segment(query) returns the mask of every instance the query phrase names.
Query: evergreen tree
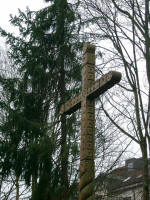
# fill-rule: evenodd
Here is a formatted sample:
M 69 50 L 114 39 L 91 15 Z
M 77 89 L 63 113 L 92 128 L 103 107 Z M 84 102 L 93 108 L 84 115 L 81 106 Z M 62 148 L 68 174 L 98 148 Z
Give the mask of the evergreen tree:
M 1 108 L 5 111 L 6 114 L 0 127 L 3 138 L 0 145 L 1 151 L 0 155 L 3 161 L 1 168 L 4 175 L 9 175 L 13 172 L 19 177 L 23 177 L 28 185 L 32 184 L 32 199 L 68 199 L 74 185 L 72 186 L 68 176 L 71 172 L 69 170 L 69 152 L 75 152 L 72 157 L 76 158 L 78 151 L 76 144 L 71 144 L 71 138 L 73 138 L 75 130 L 70 124 L 75 117 L 74 115 L 68 119 L 64 116 L 60 116 L 59 111 L 61 104 L 74 93 L 78 91 L 80 86 L 78 82 L 80 79 L 80 65 L 77 60 L 78 50 L 80 46 L 77 38 L 76 16 L 72 7 L 66 0 L 56 0 L 50 2 L 49 6 L 37 12 L 31 12 L 28 8 L 26 13 L 19 11 L 19 16 L 11 17 L 11 23 L 15 26 L 19 28 L 19 36 L 17 37 L 1 29 L 1 34 L 6 38 L 10 48 L 9 53 L 14 66 L 18 67 L 18 73 L 16 78 L 10 78 L 0 77 L 0 82 L 3 89 L 3 93 L 7 101 L 4 98 L 0 103 Z M 60 127 L 60 131 L 56 132 L 56 127 Z M 76 91 L 72 86 L 78 86 Z

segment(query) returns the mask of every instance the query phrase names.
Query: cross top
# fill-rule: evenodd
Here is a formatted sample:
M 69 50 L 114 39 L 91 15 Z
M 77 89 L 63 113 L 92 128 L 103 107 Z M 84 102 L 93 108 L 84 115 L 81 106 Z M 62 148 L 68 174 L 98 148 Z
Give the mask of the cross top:
M 84 97 L 91 99 L 94 99 L 98 97 L 98 96 L 106 91 L 121 80 L 121 72 L 111 71 L 103 76 L 99 79 L 95 81 L 95 46 L 88 43 L 86 43 L 83 48 L 83 59 L 82 78 L 82 92 L 77 95 L 71 99 L 61 106 L 61 111 L 60 109 L 61 114 L 71 114 L 80 108 L 81 108 L 81 99 Z
M 106 74 L 99 79 L 95 81 L 95 46 L 89 43 L 86 43 L 83 48 L 83 56 L 82 79 L 82 92 L 77 95 L 71 99 L 61 106 L 61 111 L 60 109 L 61 114 L 70 114 L 81 108 L 82 112 L 81 127 L 81 132 L 80 155 L 80 173 L 79 196 L 79 200 L 94 200 L 94 179 L 95 175 L 94 168 L 94 144 L 95 138 L 94 140 L 95 128 L 95 98 L 102 94 L 116 84 L 121 80 L 121 72 L 111 71 Z

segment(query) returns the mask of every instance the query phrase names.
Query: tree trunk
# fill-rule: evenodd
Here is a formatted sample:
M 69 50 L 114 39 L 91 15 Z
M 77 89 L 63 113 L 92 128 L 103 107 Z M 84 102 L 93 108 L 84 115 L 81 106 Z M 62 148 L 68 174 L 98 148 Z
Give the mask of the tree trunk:
M 37 177 L 34 175 L 32 175 L 32 197 L 36 189 L 37 185 Z
M 149 0 L 145 0 L 145 41 L 146 57 L 146 61 L 147 77 L 149 83 L 149 87 L 150 85 L 150 44 L 149 29 Z
M 146 138 L 143 138 L 143 139 L 141 143 L 141 147 L 143 160 L 143 200 L 149 200 L 149 185 L 148 170 L 148 158 L 147 147 Z
M 67 138 L 66 121 L 66 117 L 63 113 L 63 115 L 61 115 L 61 150 L 60 154 L 61 162 L 61 183 L 64 188 L 63 197 L 61 197 L 61 200 L 66 199 L 65 196 L 67 195 L 68 187 L 69 189 L 68 176 L 68 153 L 67 142 Z M 60 97 L 62 102 L 64 101 L 65 97 L 65 90 L 66 92 L 65 83 L 65 73 L 63 59 L 62 58 L 61 71 L 60 86 L 61 84 L 60 91 Z
M 3 180 L 3 176 L 2 175 L 0 182 L 0 200 L 1 200 L 1 193 Z
M 19 200 L 19 179 L 20 178 L 16 177 L 16 200 Z
M 59 42 L 59 51 L 58 62 L 60 69 L 60 78 L 59 82 L 60 90 L 60 102 L 64 104 L 66 93 L 65 72 L 65 8 L 67 5 L 67 1 L 65 0 L 60 0 L 58 6 L 57 26 L 57 32 L 59 32 L 58 40 Z M 60 176 L 61 182 L 61 186 L 63 187 L 63 191 L 61 196 L 61 200 L 63 200 L 67 199 L 69 185 L 68 178 L 68 156 L 67 139 L 66 119 L 66 117 L 65 115 L 61 115 L 61 120 L 60 118 L 61 124 L 61 148 L 60 152 L 61 166 L 61 178 Z

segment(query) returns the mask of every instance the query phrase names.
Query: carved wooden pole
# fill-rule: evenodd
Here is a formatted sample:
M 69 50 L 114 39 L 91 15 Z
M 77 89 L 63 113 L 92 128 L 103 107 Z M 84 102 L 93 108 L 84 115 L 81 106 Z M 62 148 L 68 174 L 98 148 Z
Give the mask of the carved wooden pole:
M 82 80 L 82 98 L 81 105 L 82 111 L 81 132 L 81 136 L 80 157 L 80 183 L 79 187 L 80 191 L 80 195 L 79 199 L 82 200 L 94 200 L 94 178 L 95 174 L 94 169 L 94 148 L 95 118 L 95 112 L 94 99 L 92 100 L 86 98 L 86 93 L 88 88 L 89 88 L 94 84 L 95 80 L 95 46 L 89 44 L 85 44 L 83 50 L 83 59 Z
M 101 93 L 102 94 L 121 80 L 121 73 L 119 72 L 112 71 L 103 76 L 99 79 L 95 81 L 95 46 L 88 43 L 86 43 L 83 48 L 83 58 L 82 81 L 82 92 L 77 95 L 71 99 L 61 106 L 61 114 L 71 114 L 80 108 L 82 109 L 81 132 L 80 156 L 80 169 L 79 200 L 94 200 L 94 179 L 95 175 L 94 168 L 94 154 L 95 150 L 94 149 L 95 117 L 95 110 L 94 99 L 98 97 Z

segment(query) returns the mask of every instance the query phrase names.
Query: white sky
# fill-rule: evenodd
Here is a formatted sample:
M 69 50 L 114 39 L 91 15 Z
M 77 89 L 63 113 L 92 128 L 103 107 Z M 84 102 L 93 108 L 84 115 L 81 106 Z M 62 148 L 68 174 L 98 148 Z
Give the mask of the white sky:
M 37 10 L 45 6 L 47 4 L 42 0 L 5 0 L 1 2 L 0 7 L 0 27 L 1 27 L 6 30 L 9 31 L 7 30 L 11 31 L 11 27 L 9 22 L 10 16 L 9 18 L 10 14 L 17 15 L 18 11 L 18 8 L 22 10 L 23 11 L 25 11 L 27 6 L 31 9 L 29 10 Z

